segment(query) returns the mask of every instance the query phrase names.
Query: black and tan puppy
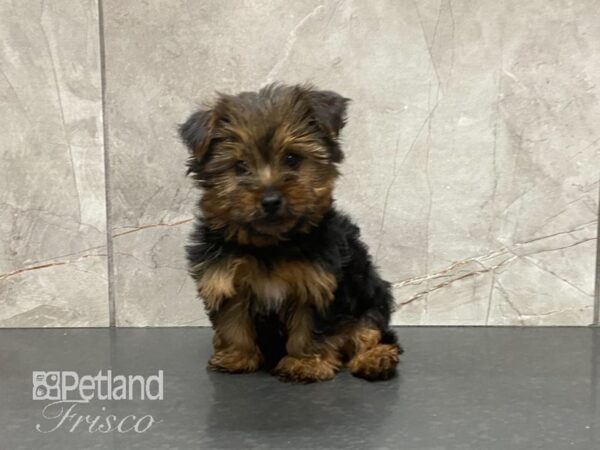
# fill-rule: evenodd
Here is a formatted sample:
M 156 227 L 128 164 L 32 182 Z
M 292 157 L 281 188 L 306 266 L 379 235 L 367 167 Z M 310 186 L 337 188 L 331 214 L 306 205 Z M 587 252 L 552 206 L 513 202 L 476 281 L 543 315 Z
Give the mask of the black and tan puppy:
M 257 92 L 245 92 L 235 96 L 220 95 L 211 106 L 196 112 L 180 127 L 180 135 L 190 151 L 189 170 L 204 192 L 199 203 L 203 216 L 197 220 L 187 251 L 191 271 L 214 328 L 214 353 L 209 362 L 210 369 L 231 373 L 252 372 L 263 366 L 273 368 L 273 373 L 285 380 L 304 382 L 330 380 L 345 363 L 354 375 L 372 380 L 386 379 L 394 375 L 401 349 L 388 325 L 393 301 L 388 283 L 379 277 L 359 236 L 359 229 L 344 215 L 334 209 L 332 194 L 342 156 L 338 136 L 345 122 L 347 99 L 333 92 L 317 90 L 309 86 L 272 85 Z

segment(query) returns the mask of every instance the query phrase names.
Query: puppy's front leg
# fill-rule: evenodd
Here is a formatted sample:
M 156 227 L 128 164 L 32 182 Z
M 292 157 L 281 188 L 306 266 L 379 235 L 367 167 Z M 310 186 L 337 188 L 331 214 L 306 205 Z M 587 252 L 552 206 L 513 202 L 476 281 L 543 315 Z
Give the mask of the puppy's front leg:
M 256 335 L 251 315 L 249 309 L 249 302 L 241 298 L 234 297 L 223 301 L 218 310 L 211 313 L 215 332 L 213 338 L 214 355 L 209 360 L 208 367 L 212 370 L 231 373 L 240 373 L 257 371 L 262 361 L 262 356 L 256 342 Z
M 326 338 L 317 340 L 313 332 L 313 311 L 307 304 L 299 304 L 291 312 L 287 320 L 288 339 L 286 345 L 287 355 L 281 359 L 274 371 L 275 375 L 284 381 L 290 381 L 304 383 L 329 380 L 333 378 L 341 366 L 340 356 L 334 341 Z

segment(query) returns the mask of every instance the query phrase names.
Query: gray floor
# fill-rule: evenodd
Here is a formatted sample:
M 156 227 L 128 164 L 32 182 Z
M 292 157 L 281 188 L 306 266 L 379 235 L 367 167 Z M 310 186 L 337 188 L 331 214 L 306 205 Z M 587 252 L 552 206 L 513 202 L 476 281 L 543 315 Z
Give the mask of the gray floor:
M 397 329 L 406 350 L 399 377 L 390 382 L 368 383 L 343 373 L 333 381 L 314 385 L 287 385 L 266 374 L 230 375 L 207 373 L 204 366 L 209 353 L 210 330 L 188 329 L 52 330 L 0 330 L 0 449 L 173 449 L 252 448 L 296 449 L 331 448 L 374 448 L 487 450 L 536 449 L 600 449 L 600 414 L 597 407 L 599 366 L 600 330 L 584 328 L 492 328 L 401 328 Z M 47 434 L 36 431 L 36 424 L 45 432 L 58 422 L 42 417 L 42 409 L 48 402 L 32 399 L 32 370 L 75 370 L 80 376 L 108 370 L 125 375 L 150 375 L 164 369 L 164 401 L 94 401 L 77 405 L 76 414 L 105 417 L 110 414 L 122 418 L 132 413 L 138 417 L 148 414 L 160 421 L 144 433 L 92 432 L 84 425 L 70 432 L 67 425 Z

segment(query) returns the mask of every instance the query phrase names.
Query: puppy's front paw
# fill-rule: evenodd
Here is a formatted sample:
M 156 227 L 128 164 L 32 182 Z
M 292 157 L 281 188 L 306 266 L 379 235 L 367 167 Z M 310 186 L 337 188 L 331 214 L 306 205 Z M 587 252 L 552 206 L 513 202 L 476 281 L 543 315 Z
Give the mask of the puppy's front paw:
M 353 375 L 362 378 L 372 381 L 381 380 L 385 380 L 393 377 L 396 372 L 396 367 L 399 361 L 399 355 L 402 351 L 399 345 L 379 344 L 374 347 L 366 351 L 355 356 L 348 364 L 349 369 Z
M 257 371 L 262 361 L 261 355 L 257 352 L 249 353 L 236 350 L 223 350 L 215 352 L 208 362 L 208 367 L 210 370 L 229 373 L 245 373 Z
M 312 357 L 298 358 L 290 356 L 285 356 L 278 364 L 273 373 L 283 381 L 302 383 L 307 383 L 330 380 L 335 377 L 335 370 L 332 365 L 318 356 Z

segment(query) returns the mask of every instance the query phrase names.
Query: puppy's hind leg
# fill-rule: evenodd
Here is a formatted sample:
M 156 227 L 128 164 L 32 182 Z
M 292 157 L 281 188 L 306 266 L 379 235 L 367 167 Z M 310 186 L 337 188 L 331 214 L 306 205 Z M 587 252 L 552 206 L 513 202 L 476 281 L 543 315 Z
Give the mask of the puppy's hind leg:
M 347 365 L 353 375 L 362 378 L 372 381 L 382 380 L 386 380 L 396 375 L 396 367 L 399 362 L 399 356 L 403 351 L 401 347 L 397 344 L 395 335 L 391 331 L 383 332 L 363 324 L 359 324 L 351 330 L 349 335 L 350 359 Z

